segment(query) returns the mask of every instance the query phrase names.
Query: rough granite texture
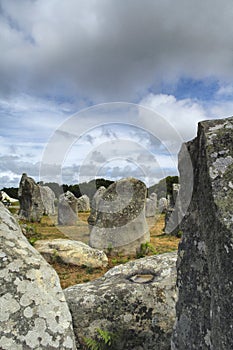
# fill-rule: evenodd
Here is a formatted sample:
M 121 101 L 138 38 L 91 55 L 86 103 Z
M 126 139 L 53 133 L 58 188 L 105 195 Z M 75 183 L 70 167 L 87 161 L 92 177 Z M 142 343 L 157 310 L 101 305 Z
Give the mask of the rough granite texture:
M 99 200 L 97 208 L 97 215 L 95 223 L 90 233 L 90 246 L 101 250 L 108 251 L 110 247 L 113 252 L 120 252 L 126 254 L 135 254 L 138 249 L 140 249 L 141 244 L 150 241 L 150 235 L 145 216 L 146 185 L 142 181 L 132 178 L 126 178 L 115 182 L 109 186 L 107 190 L 103 192 L 102 196 Z
M 39 240 L 35 242 L 34 246 L 43 256 L 48 262 L 52 262 L 56 261 L 60 262 L 64 264 L 71 264 L 77 266 L 83 266 L 83 265 L 95 268 L 107 266 L 108 262 L 108 259 L 105 253 L 96 249 L 92 248 L 83 242 L 65 239 L 55 239 L 53 240 Z
M 187 350 L 191 349 L 214 350 L 228 350 L 233 349 L 233 224 L 233 117 L 227 119 L 213 120 L 199 123 L 197 138 L 186 144 L 193 164 L 194 183 L 192 199 L 189 209 L 182 223 L 183 237 L 179 247 L 177 267 L 178 271 L 177 283 L 179 290 L 179 297 L 176 309 L 176 321 L 172 344 L 172 350 Z M 181 189 L 182 193 L 182 177 L 187 184 L 187 179 L 184 168 L 185 158 L 181 149 L 180 157 Z
M 61 195 L 60 194 L 58 205 L 58 224 L 61 225 L 65 225 L 69 226 L 76 225 L 77 223 L 78 218 L 77 213 L 77 199 L 74 195 L 74 194 L 69 191 L 67 191 L 67 192 Z
M 67 350 L 76 349 L 75 344 L 71 316 L 62 291 L 57 274 L 41 256 L 27 241 L 23 235 L 17 222 L 7 209 L 0 202 L 0 239 L 1 243 L 0 258 L 1 269 L 0 276 L 0 349 L 7 350 L 37 350 L 41 349 L 50 350 Z
M 169 350 L 170 348 L 172 329 L 174 323 L 175 315 L 176 289 L 175 285 L 176 279 L 176 253 L 168 253 L 136 260 L 114 268 L 108 271 L 103 277 L 91 282 L 70 287 L 64 291 L 72 316 L 75 335 L 78 349 L 83 349 L 82 345 L 84 337 L 95 338 L 96 330 L 98 328 L 112 332 L 116 335 L 116 347 L 111 347 L 112 350 Z

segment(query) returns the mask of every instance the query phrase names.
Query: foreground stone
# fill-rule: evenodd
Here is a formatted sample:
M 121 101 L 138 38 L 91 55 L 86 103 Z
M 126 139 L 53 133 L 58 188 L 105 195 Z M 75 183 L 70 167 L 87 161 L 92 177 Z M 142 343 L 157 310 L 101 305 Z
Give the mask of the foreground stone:
M 170 349 L 170 344 L 175 315 L 176 287 L 175 289 L 176 273 L 175 263 L 176 261 L 176 253 L 168 253 L 160 255 L 136 260 L 114 268 L 108 271 L 105 276 L 97 280 L 67 288 L 65 294 L 72 315 L 77 345 L 77 349 L 82 349 L 83 337 L 95 339 L 96 329 L 98 328 L 112 332 L 117 336 L 115 349 L 120 350 L 144 350 L 166 350 Z
M 78 266 L 82 266 L 83 265 L 95 268 L 107 266 L 108 262 L 108 259 L 105 253 L 96 249 L 94 249 L 82 242 L 78 241 L 71 240 L 65 239 L 56 239 L 49 241 L 35 241 L 35 247 L 44 257 L 49 263 L 56 261 L 66 264 L 70 264 Z
M 77 204 L 78 212 L 85 212 L 90 211 L 90 201 L 88 196 L 87 195 L 83 195 L 77 199 Z
M 56 273 L 34 248 L 30 245 L 22 234 L 19 226 L 14 218 L 4 206 L 0 203 L 0 238 L 1 244 L 0 259 L 1 263 L 0 280 L 0 304 L 1 308 L 0 317 L 0 349 L 7 350 L 17 350 L 44 349 L 48 350 L 59 349 L 67 350 L 76 348 L 75 345 L 71 317 Z
M 97 209 L 97 216 L 95 224 L 90 233 L 90 246 L 101 250 L 108 251 L 110 249 L 114 252 L 120 252 L 126 254 L 135 254 L 140 248 L 141 244 L 150 241 L 150 235 L 145 216 L 146 185 L 139 180 L 132 178 L 128 178 L 117 181 L 110 186 L 103 194 L 99 201 Z
M 74 194 L 69 191 L 67 191 L 67 192 L 61 195 L 60 195 L 59 199 L 58 208 L 58 223 L 59 225 L 63 225 L 72 226 L 77 224 L 77 218 L 78 220 L 77 211 L 77 199 L 74 195 Z
M 176 308 L 176 322 L 172 345 L 173 350 L 199 349 L 206 350 L 228 350 L 233 349 L 233 264 L 233 222 L 232 218 L 233 194 L 233 118 L 208 121 L 199 123 L 197 138 L 186 144 L 193 166 L 194 185 L 191 204 L 182 224 L 183 236 L 179 249 L 179 256 L 177 265 L 178 271 L 177 283 L 179 290 L 179 298 Z M 180 153 L 181 195 L 185 190 L 182 183 L 188 183 L 186 163 L 186 158 L 183 147 Z

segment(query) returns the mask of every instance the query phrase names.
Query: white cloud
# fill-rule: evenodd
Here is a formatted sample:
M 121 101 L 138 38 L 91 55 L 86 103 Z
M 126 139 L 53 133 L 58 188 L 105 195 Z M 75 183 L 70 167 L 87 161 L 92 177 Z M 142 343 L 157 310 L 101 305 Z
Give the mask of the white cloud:
M 172 95 L 160 94 L 156 95 L 151 93 L 145 97 L 140 101 L 140 104 L 154 110 L 163 116 L 168 123 L 172 126 L 177 133 L 181 135 L 181 139 L 184 141 L 190 140 L 196 136 L 197 127 L 197 123 L 202 120 L 208 119 L 207 116 L 206 111 L 202 105 L 195 100 L 189 99 L 178 100 Z

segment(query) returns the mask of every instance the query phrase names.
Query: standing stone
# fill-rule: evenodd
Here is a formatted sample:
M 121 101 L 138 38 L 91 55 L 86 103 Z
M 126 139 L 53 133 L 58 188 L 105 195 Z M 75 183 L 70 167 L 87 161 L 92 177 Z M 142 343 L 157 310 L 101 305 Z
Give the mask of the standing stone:
M 160 213 L 165 213 L 168 207 L 168 200 L 165 198 L 160 198 L 159 201 L 158 205 L 158 209 Z
M 157 209 L 157 195 L 156 193 L 152 193 L 146 200 L 145 213 L 146 217 L 154 217 L 156 213 Z
M 165 227 L 164 231 L 166 234 L 170 234 L 174 236 L 178 236 L 179 235 L 181 231 L 180 224 L 182 217 L 181 205 L 179 195 L 180 188 L 180 184 L 176 183 L 173 183 L 172 190 L 172 195 L 170 201 L 170 203 L 166 211 L 165 216 Z
M 153 193 L 150 194 L 149 198 L 155 202 L 156 207 L 157 209 L 157 194 L 153 192 Z
M 78 217 L 77 214 L 77 198 L 69 191 L 67 191 L 67 192 L 61 195 L 60 194 L 58 205 L 58 224 L 60 225 L 64 225 L 71 226 L 76 225 Z
M 146 187 L 144 183 L 134 178 L 128 178 L 117 181 L 110 186 L 103 194 L 99 201 L 97 209 L 97 216 L 95 224 L 90 233 L 90 246 L 99 249 L 107 251 L 111 248 L 112 252 L 120 252 L 128 254 L 133 254 L 140 249 L 141 244 L 150 241 L 150 236 L 145 216 L 145 211 Z
M 149 198 L 146 198 L 145 211 L 145 216 L 148 217 L 154 217 L 156 212 L 156 207 L 154 201 Z
M 36 349 L 47 350 L 76 350 L 72 324 L 72 319 L 62 290 L 60 286 L 59 279 L 55 271 L 29 243 L 23 235 L 17 222 L 7 209 L 0 202 L 0 261 L 1 265 L 0 278 L 0 349 L 5 350 L 32 350 Z
M 44 211 L 44 207 L 43 202 L 41 196 L 40 187 L 32 178 L 27 176 L 28 175 L 24 173 L 22 176 L 19 187 L 18 194 L 20 206 L 19 217 L 22 219 L 29 221 L 40 221 L 42 216 L 43 216 Z
M 54 193 L 50 187 L 46 186 L 40 186 L 40 188 L 41 196 L 44 208 L 44 215 L 55 215 L 55 200 L 56 198 Z
M 65 290 L 65 296 L 71 311 L 78 349 L 83 349 L 82 345 L 84 337 L 88 338 L 95 339 L 97 328 L 114 333 L 116 337 L 116 344 L 108 349 L 125 350 L 141 349 L 150 350 L 169 350 L 175 315 L 176 289 L 175 283 L 176 281 L 176 262 L 177 254 L 173 252 L 136 260 L 116 267 L 108 271 L 103 277 L 91 282 L 70 287 Z
M 90 201 L 88 196 L 84 194 L 84 195 L 78 198 L 77 203 L 78 212 L 85 212 L 90 211 Z
M 172 193 L 173 205 L 175 205 L 177 198 L 179 194 L 180 186 L 181 185 L 177 183 L 173 183 L 172 188 Z
M 182 223 L 183 237 L 179 247 L 177 267 L 178 271 L 177 285 L 179 289 L 179 297 L 176 309 L 176 321 L 172 344 L 172 350 L 200 349 L 205 350 L 228 350 L 233 349 L 233 263 L 233 210 L 233 118 L 228 118 L 203 122 L 199 123 L 197 138 L 186 144 L 194 168 L 188 171 L 185 165 L 186 159 L 183 145 L 179 157 L 179 166 L 181 177 L 181 194 L 187 190 L 182 183 L 188 184 L 187 172 L 193 171 L 193 193 L 190 206 Z
M 88 218 L 88 223 L 91 227 L 95 224 L 97 216 L 97 210 L 99 202 L 103 194 L 106 190 L 107 189 L 103 186 L 102 186 L 98 188 L 98 189 L 94 195 L 91 204 L 91 209 L 90 216 Z

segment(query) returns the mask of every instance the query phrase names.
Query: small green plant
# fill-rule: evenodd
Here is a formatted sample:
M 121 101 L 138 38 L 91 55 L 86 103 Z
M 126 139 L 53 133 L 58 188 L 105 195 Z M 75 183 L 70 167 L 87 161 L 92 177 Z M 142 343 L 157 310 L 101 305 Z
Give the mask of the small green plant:
M 89 350 L 103 350 L 112 349 L 112 347 L 115 341 L 116 337 L 117 336 L 113 333 L 106 330 L 103 330 L 99 328 L 97 328 L 96 331 L 96 337 L 95 339 L 89 338 L 84 338 L 84 342 Z
M 136 254 L 136 258 L 140 258 L 144 257 L 150 253 L 155 254 L 156 254 L 156 251 L 154 247 L 151 243 L 147 242 L 146 243 L 142 243 L 139 250 L 138 250 Z
M 91 266 L 86 266 L 86 273 L 89 274 L 93 274 L 94 270 L 95 269 Z
M 58 256 L 58 251 L 55 249 L 54 249 L 51 257 L 52 261 L 53 262 L 57 262 L 59 257 Z
M 111 243 L 109 243 L 107 249 L 107 255 L 110 256 L 111 256 L 111 255 L 113 251 L 113 247 Z
M 181 230 L 179 230 L 176 235 L 178 238 L 181 238 L 183 234 L 183 231 Z
M 28 240 L 31 245 L 34 246 L 35 242 L 39 239 L 36 237 L 30 237 Z

